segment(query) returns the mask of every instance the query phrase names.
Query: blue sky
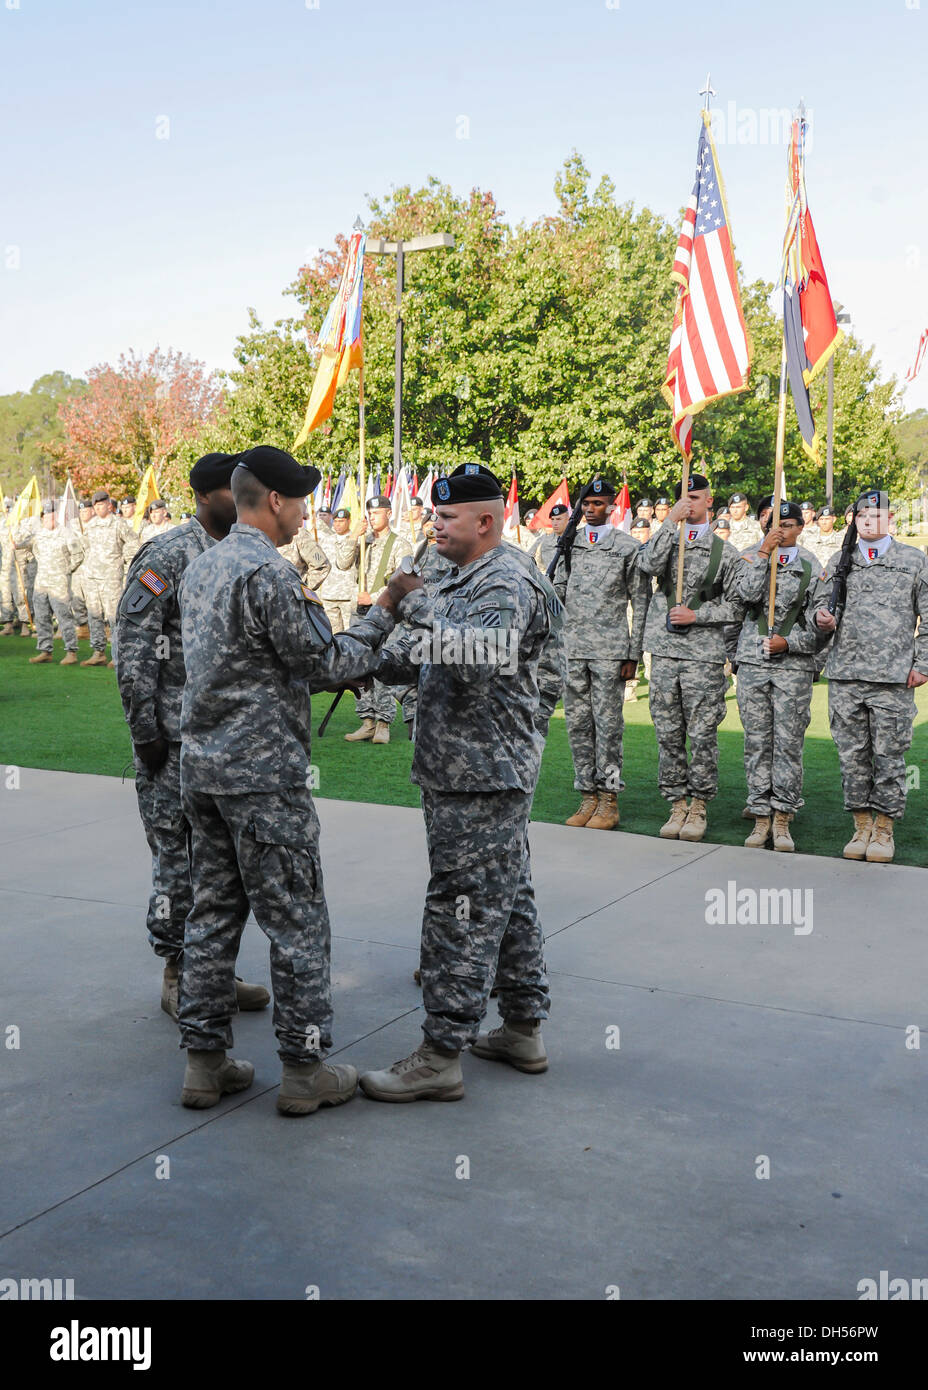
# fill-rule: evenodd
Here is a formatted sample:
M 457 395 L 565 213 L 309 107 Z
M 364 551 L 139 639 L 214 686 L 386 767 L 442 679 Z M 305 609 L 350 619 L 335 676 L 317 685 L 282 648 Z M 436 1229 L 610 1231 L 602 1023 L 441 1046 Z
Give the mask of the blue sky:
M 924 152 L 928 0 L 787 1 L 778 5 L 650 3 L 645 0 L 319 0 L 190 0 L 186 4 L 131 0 L 0 0 L 0 113 L 6 138 L 0 213 L 0 393 L 27 388 L 39 374 L 59 367 L 77 375 L 129 348 L 173 347 L 225 368 L 250 304 L 266 321 L 295 311 L 282 292 L 310 251 L 346 231 L 371 194 L 434 174 L 459 189 L 490 188 L 511 222 L 553 211 L 555 171 L 574 147 L 597 177 L 608 172 L 620 197 L 675 219 L 693 184 L 700 88 L 710 68 L 718 109 L 736 113 L 743 141 L 760 112 L 807 102 L 813 127 L 807 174 L 809 196 L 833 294 L 848 307 L 859 336 L 874 346 L 886 372 L 905 373 L 928 317 L 928 181 Z M 736 245 L 747 278 L 775 279 L 782 229 L 785 147 L 769 140 L 738 143 L 739 126 L 719 147 Z M 927 368 L 905 395 L 906 407 L 928 406 Z M 457 138 L 461 115 L 469 119 L 469 139 Z

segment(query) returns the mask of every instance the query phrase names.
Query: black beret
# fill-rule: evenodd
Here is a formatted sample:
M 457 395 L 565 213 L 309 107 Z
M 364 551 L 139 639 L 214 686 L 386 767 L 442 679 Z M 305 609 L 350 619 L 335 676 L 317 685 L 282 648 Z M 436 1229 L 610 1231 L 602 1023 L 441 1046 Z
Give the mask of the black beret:
M 77 503 L 78 509 L 88 509 L 92 508 L 92 502 L 87 499 L 80 499 Z
M 528 520 L 533 517 L 537 514 L 537 508 L 530 508 L 525 514 L 525 520 Z
M 367 500 L 366 505 L 367 510 L 378 509 L 392 509 L 392 504 L 390 498 L 384 495 L 376 494 Z
M 870 488 L 860 494 L 854 504 L 855 513 L 867 507 L 875 507 L 881 509 L 889 509 L 889 496 L 887 492 L 874 488 Z
M 761 513 L 766 509 L 772 508 L 774 500 L 773 493 L 759 499 L 756 509 L 756 516 L 759 521 Z
M 601 478 L 596 478 L 591 484 L 588 496 L 592 496 L 597 498 L 604 497 L 615 497 L 616 493 L 615 487 L 609 479 Z
M 670 505 L 670 498 L 662 495 L 656 498 L 655 505 Z
M 819 511 L 819 517 L 834 517 L 836 513 L 835 509 L 826 503 Z
M 132 495 L 127 495 L 123 500 L 123 505 L 136 503 L 136 497 Z
M 349 508 L 340 507 L 335 511 L 333 519 L 350 519 L 351 513 Z
M 723 521 L 730 523 L 731 519 L 730 513 L 723 510 L 718 515 L 717 520 L 720 525 Z
M 788 501 L 781 501 L 779 508 L 779 520 L 791 519 L 798 522 L 802 523 L 802 511 L 800 505 L 794 502 Z
M 569 513 L 569 509 L 565 504 L 560 503 L 553 505 L 548 516 L 554 517 Z
M 243 452 L 237 457 L 237 466 L 245 468 L 269 489 L 287 497 L 304 497 L 314 490 L 321 478 L 319 471 L 311 466 L 302 467 L 292 455 L 273 446 L 262 445 Z
M 425 521 L 432 519 L 434 515 L 433 511 L 429 508 L 425 508 L 423 512 L 423 516 L 422 520 Z
M 735 503 L 746 502 L 750 501 L 747 495 L 741 492 L 735 492 L 729 499 L 729 506 Z
M 632 531 L 650 529 L 650 524 L 648 520 L 644 518 L 639 518 L 632 523 L 631 529 Z
M 42 515 L 55 513 L 58 504 L 53 500 L 49 500 L 44 503 L 42 507 Z
M 434 487 L 434 496 L 438 504 L 451 505 L 463 503 L 502 499 L 503 495 L 498 480 L 490 470 L 479 464 L 462 464 L 447 477 L 438 479 Z
M 799 504 L 801 511 L 810 510 L 815 511 L 815 506 L 813 502 L 809 500 L 804 500 Z
M 653 506 L 651 499 L 647 497 L 642 497 L 636 504 L 637 507 L 648 506 Z
M 410 505 L 412 507 L 424 507 L 424 503 L 422 499 L 417 495 L 411 498 Z
M 104 488 L 93 493 L 92 504 L 95 504 L 101 501 L 108 501 L 110 495 Z
M 327 503 L 318 509 L 318 515 L 332 515 L 332 509 Z
M 697 490 L 708 490 L 710 486 L 707 478 L 703 475 L 696 473 L 689 475 L 688 484 L 688 493 Z M 675 486 L 674 494 L 676 500 L 680 500 L 682 489 L 682 482 Z
M 215 490 L 229 488 L 232 474 L 240 456 L 221 452 L 212 452 L 204 455 L 195 463 L 189 474 L 189 484 L 194 491 L 201 494 L 207 494 Z
M 149 511 L 156 509 L 162 509 L 167 510 L 167 505 L 160 497 L 152 500 L 149 506 Z

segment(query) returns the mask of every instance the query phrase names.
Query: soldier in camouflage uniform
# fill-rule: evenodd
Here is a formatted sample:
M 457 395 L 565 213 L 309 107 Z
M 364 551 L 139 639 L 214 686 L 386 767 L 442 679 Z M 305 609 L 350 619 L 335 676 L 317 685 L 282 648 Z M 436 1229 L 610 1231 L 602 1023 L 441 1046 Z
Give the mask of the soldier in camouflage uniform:
M 755 820 L 754 829 L 745 842 L 748 848 L 764 848 L 772 833 L 773 849 L 788 853 L 795 848 L 789 826 L 802 804 L 803 741 L 810 720 L 815 653 L 827 640 L 812 619 L 823 590 L 821 571 L 815 556 L 797 544 L 802 530 L 801 512 L 795 503 L 780 503 L 778 525 L 770 529 L 760 547 L 744 552 L 736 571 L 738 591 L 747 609 L 736 652 L 738 671 L 737 699 L 744 732 L 744 757 L 749 809 Z M 778 566 L 773 633 L 768 632 L 767 615 L 771 564 Z
M 432 595 L 417 591 L 401 602 L 400 613 L 413 627 L 383 659 L 381 670 L 391 682 L 419 675 L 418 729 L 411 776 L 420 785 L 431 869 L 423 920 L 421 966 L 425 1015 L 423 1043 L 408 1057 L 387 1069 L 365 1073 L 360 1082 L 367 1096 L 381 1101 L 458 1100 L 463 1094 L 461 1048 L 472 1042 L 475 1055 L 506 1061 L 523 1071 L 540 1072 L 548 1067 L 539 1025 L 548 1012 L 549 996 L 543 957 L 543 937 L 534 902 L 527 833 L 543 742 L 535 726 L 538 659 L 561 606 L 547 581 L 502 541 L 504 499 L 497 480 L 482 466 L 468 463 L 435 483 L 437 547 L 453 567 Z M 479 1035 L 496 964 L 503 1027 Z
M 804 534 L 803 541 L 805 548 L 811 550 L 820 562 L 822 569 L 826 569 L 831 558 L 842 548 L 843 533 L 836 533 L 835 528 L 836 512 L 833 507 L 826 505 L 821 508 L 818 516 L 817 535 L 812 542 L 807 541 Z
M 763 538 L 763 532 L 758 521 L 749 515 L 750 502 L 746 494 L 737 492 L 729 498 L 728 510 L 731 520 L 729 543 L 741 553 L 752 546 L 759 545 Z
M 817 523 L 816 509 L 814 503 L 809 499 L 799 504 L 803 527 L 803 541 L 805 548 L 814 552 L 820 533 Z
M 330 530 L 320 534 L 319 545 L 330 564 L 330 568 L 318 591 L 334 634 L 348 630 L 356 599 L 356 583 L 353 571 L 340 569 L 337 564 L 336 553 L 337 539 L 348 534 L 352 522 L 349 508 L 340 508 L 335 511 Z
M 583 502 L 584 526 L 577 531 L 572 551 L 569 577 L 565 558 L 560 559 L 553 583 L 564 608 L 567 667 L 564 700 L 565 717 L 575 774 L 574 788 L 582 794 L 579 808 L 565 823 L 570 826 L 613 830 L 619 823 L 617 795 L 625 787 L 622 779 L 623 699 L 626 681 L 634 679 L 641 656 L 651 582 L 635 565 L 641 546 L 609 521 L 616 495 L 613 483 L 597 477 Z M 629 603 L 632 608 L 632 623 L 626 619 Z
M 412 554 L 413 548 L 410 540 L 394 531 L 390 526 L 391 506 L 389 498 L 376 494 L 366 501 L 367 524 L 361 521 L 336 541 L 336 564 L 339 569 L 358 573 L 357 610 L 363 615 L 385 589 L 387 582 L 403 557 Z M 396 693 L 376 678 L 371 688 L 365 690 L 356 702 L 356 711 L 361 723 L 359 729 L 344 736 L 346 741 L 385 744 L 389 742 L 391 725 L 396 713 Z M 365 538 L 364 573 L 358 575 L 361 559 L 361 536 Z
M 291 542 L 279 548 L 281 554 L 295 566 L 300 576 L 310 589 L 318 592 L 332 568 L 332 563 L 323 548 L 320 542 L 316 541 L 309 530 L 303 525 Z
M 86 556 L 86 545 L 84 541 L 84 529 L 94 513 L 91 503 L 85 500 L 80 500 L 77 505 L 78 513 L 70 528 L 75 538 L 79 539 L 83 558 L 71 576 L 71 611 L 77 638 L 89 638 L 89 618 L 83 590 L 82 573 Z
M 680 501 L 681 484 L 675 489 L 678 498 L 660 532 L 637 554 L 640 572 L 658 579 L 658 587 L 650 602 L 643 645 L 653 654 L 649 700 L 659 751 L 659 790 L 671 804 L 671 816 L 660 831 L 661 837 L 700 841 L 706 831 L 706 803 L 716 795 L 718 782 L 718 728 L 725 716 L 726 660 L 724 625 L 742 622 L 744 610 L 736 585 L 737 551 L 712 532 L 707 512 L 712 500 L 708 479 L 695 473 L 688 480 L 688 496 Z M 676 605 L 677 525 L 683 521 L 685 545 L 683 603 Z M 686 628 L 683 632 L 669 632 L 665 623 L 669 614 L 672 622 Z M 687 737 L 691 747 L 687 762 Z M 687 808 L 687 792 L 693 799 Z
M 844 849 L 844 858 L 890 863 L 894 853 L 894 821 L 903 817 L 906 800 L 905 754 L 910 745 L 915 713 L 915 688 L 928 681 L 928 636 L 924 626 L 928 612 L 928 559 L 920 550 L 895 541 L 889 533 L 889 505 L 887 493 L 869 488 L 855 503 L 858 537 L 847 581 L 847 600 L 824 671 L 829 681 L 829 715 L 831 732 L 839 755 L 846 809 L 854 815 L 854 835 Z M 835 618 L 825 610 L 838 558 L 830 560 L 815 620 L 825 633 L 835 631 Z
M 14 635 L 17 628 L 28 624 L 28 615 L 23 599 L 23 594 L 17 563 L 16 545 L 9 521 L 9 511 L 4 511 L 0 521 L 0 616 L 3 622 L 0 636 Z M 24 567 L 21 563 L 21 568 L 25 579 Z
M 147 520 L 142 526 L 139 533 L 139 541 L 143 544 L 174 529 L 175 524 L 169 517 L 166 503 L 162 499 L 157 499 L 152 502 L 147 510 Z
M 544 532 L 535 541 L 529 552 L 542 573 L 546 574 L 555 555 L 558 538 L 566 529 L 570 516 L 570 509 L 561 502 L 553 506 L 550 512 L 551 530 Z
M 111 512 L 109 494 L 103 489 L 93 495 L 94 517 L 87 523 L 84 536 L 86 555 L 81 568 L 81 579 L 88 611 L 93 656 L 82 662 L 82 666 L 106 665 L 105 647 L 106 643 L 105 624 L 115 625 L 116 612 L 123 591 L 125 569 L 139 547 L 139 538 L 125 521 Z
M 182 806 L 180 789 L 181 705 L 186 677 L 178 596 L 181 580 L 189 563 L 227 535 L 236 515 L 229 484 L 236 457 L 216 452 L 198 460 L 188 477 L 197 502 L 196 517 L 143 545 L 131 561 L 127 585 L 117 611 L 113 640 L 118 685 L 133 745 L 138 807 L 152 857 L 152 885 L 147 914 L 148 937 L 156 955 L 163 961 L 161 1009 L 177 1020 L 179 969 L 183 953 L 185 921 L 193 903 L 189 856 L 190 826 Z M 243 1011 L 264 1008 L 270 999 L 266 989 L 236 979 L 236 1003 Z
M 33 610 L 37 635 L 37 655 L 29 660 L 31 664 L 44 664 L 53 662 L 53 633 L 52 618 L 57 619 L 60 635 L 65 645 L 65 654 L 60 663 L 70 665 L 77 664 L 77 639 L 70 606 L 70 575 L 82 560 L 84 551 L 82 543 L 65 527 L 58 527 L 56 523 L 56 503 L 51 501 L 44 504 L 41 526 L 32 536 L 31 547 L 37 563 Z
M 315 774 L 310 762 L 311 694 L 366 677 L 374 669 L 383 640 L 393 630 L 396 601 L 421 580 L 400 574 L 350 633 L 333 637 L 319 600 L 275 549 L 292 538 L 306 514 L 305 500 L 320 478 L 281 450 L 262 445 L 239 455 L 231 484 L 239 519 L 226 538 L 188 564 L 179 590 L 186 675 L 181 714 L 181 782 L 183 807 L 191 827 L 192 908 L 187 918 L 180 986 L 181 1046 L 189 1050 L 181 1103 L 196 1109 L 214 1105 L 223 1093 L 247 1088 L 255 1075 L 251 1064 L 226 1058 L 235 1003 L 234 962 L 250 907 L 270 943 L 275 1029 L 284 1073 L 276 1107 L 285 1114 L 304 1114 L 351 1099 L 358 1081 L 354 1067 L 323 1064 L 322 1055 L 331 1045 L 330 931 L 319 856 L 319 827 L 311 792 Z
M 664 523 L 669 513 L 671 506 L 671 499 L 664 494 L 656 498 L 654 506 L 654 514 L 650 521 L 650 538 L 654 537 Z
M 21 521 L 14 531 L 16 557 L 18 562 L 17 583 L 21 574 L 25 593 L 20 608 L 22 622 L 29 622 L 31 614 L 33 633 L 35 629 L 34 591 L 37 569 L 37 562 L 33 547 L 33 540 L 36 534 L 41 528 L 41 521 L 39 517 L 30 516 Z

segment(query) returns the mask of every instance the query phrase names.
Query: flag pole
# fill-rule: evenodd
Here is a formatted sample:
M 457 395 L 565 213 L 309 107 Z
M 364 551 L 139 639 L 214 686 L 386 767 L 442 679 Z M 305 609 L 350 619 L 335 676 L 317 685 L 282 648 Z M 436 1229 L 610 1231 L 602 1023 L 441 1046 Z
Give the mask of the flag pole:
M 366 448 L 364 374 L 363 345 L 362 340 L 362 358 L 359 368 L 359 451 L 360 503 L 362 510 L 362 519 L 366 520 L 366 466 L 365 454 Z M 359 540 L 359 590 L 366 591 L 366 555 L 365 534 L 363 530 Z
M 309 497 L 310 511 L 314 540 L 318 543 L 318 535 L 317 531 L 315 507 L 312 492 L 310 492 Z
M 781 354 L 781 361 L 775 459 L 775 475 L 773 499 L 773 511 L 771 515 L 771 526 L 779 513 L 780 496 L 782 488 L 784 462 L 785 428 L 787 384 L 787 361 L 784 324 L 784 336 Z M 768 632 L 772 634 L 773 630 L 778 567 L 773 555 L 771 555 L 767 622 Z

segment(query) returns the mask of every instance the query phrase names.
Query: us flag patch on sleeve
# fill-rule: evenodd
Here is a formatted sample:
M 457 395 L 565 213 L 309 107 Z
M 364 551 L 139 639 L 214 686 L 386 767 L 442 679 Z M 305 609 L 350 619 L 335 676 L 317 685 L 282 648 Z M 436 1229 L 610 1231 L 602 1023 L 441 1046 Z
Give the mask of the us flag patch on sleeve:
M 148 569 L 139 576 L 139 582 L 145 586 L 156 596 L 160 596 L 168 588 L 168 582 L 159 576 L 152 569 Z

